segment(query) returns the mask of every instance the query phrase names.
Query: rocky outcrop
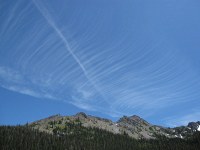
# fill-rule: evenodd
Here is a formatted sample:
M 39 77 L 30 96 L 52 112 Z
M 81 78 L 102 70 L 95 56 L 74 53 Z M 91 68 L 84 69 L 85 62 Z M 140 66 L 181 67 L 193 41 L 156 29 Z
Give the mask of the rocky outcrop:
M 200 123 L 200 122 L 190 122 L 189 124 L 188 122 L 188 127 L 192 129 L 193 130 L 198 130 Z

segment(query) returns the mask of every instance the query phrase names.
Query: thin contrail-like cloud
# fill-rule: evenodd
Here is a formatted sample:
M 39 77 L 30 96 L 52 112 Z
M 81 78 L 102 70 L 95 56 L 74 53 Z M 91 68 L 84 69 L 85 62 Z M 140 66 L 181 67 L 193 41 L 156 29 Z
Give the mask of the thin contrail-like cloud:
M 76 55 L 75 55 L 70 46 L 69 43 L 63 34 L 49 15 L 48 10 L 47 10 L 43 7 L 42 7 L 39 5 L 38 4 L 35 0 L 33 0 L 33 3 L 42 15 L 46 20 L 51 27 L 55 30 L 57 34 L 61 39 L 65 45 L 65 46 L 67 50 L 71 55 L 77 63 L 83 72 L 88 81 L 90 82 L 97 92 L 101 95 L 104 100 L 105 98 L 102 92 L 101 91 L 96 85 L 90 78 L 87 71 L 84 66 Z
M 39 6 L 38 3 L 34 0 L 33 1 L 33 2 L 36 7 L 46 20 L 49 24 L 56 32 L 62 40 L 65 45 L 65 46 L 68 51 L 72 56 L 74 59 L 78 64 L 84 73 L 87 78 L 88 78 L 88 74 L 85 68 L 81 62 L 80 62 L 79 58 L 75 55 L 70 46 L 67 40 L 64 36 L 63 34 L 58 28 L 54 22 L 48 14 L 47 10 L 45 8 L 41 8 L 40 4 Z

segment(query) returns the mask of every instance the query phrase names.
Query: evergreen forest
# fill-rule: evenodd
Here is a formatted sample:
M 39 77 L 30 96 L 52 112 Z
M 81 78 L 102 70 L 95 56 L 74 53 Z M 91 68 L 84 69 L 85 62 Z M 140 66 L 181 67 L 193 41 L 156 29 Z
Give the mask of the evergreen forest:
M 0 149 L 3 150 L 200 150 L 200 132 L 197 132 L 191 137 L 184 139 L 177 138 L 171 139 L 161 136 L 156 139 L 146 140 L 148 139 L 142 139 L 138 140 L 131 138 L 125 134 L 123 135 L 114 134 L 101 129 L 93 128 L 86 128 L 82 126 L 77 126 L 71 127 L 71 132 L 67 132 L 69 134 L 59 133 L 59 131 L 54 131 L 54 134 L 49 134 L 32 128 L 28 126 L 0 126 Z

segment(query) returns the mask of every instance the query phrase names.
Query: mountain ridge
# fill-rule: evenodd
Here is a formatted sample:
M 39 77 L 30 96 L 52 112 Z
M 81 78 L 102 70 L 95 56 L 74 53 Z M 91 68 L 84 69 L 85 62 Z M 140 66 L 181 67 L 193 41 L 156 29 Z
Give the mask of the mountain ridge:
M 192 136 L 195 132 L 200 131 L 200 121 L 194 122 L 189 122 L 187 126 L 181 126 L 172 128 L 160 126 L 161 125 L 154 125 L 148 122 L 140 117 L 136 115 L 128 116 L 124 116 L 115 122 L 111 120 L 104 118 L 88 115 L 84 112 L 80 112 L 76 114 L 71 116 L 62 116 L 58 114 L 36 121 L 33 122 L 29 124 L 28 125 L 36 129 L 39 129 L 39 131 L 47 132 L 47 133 L 51 134 L 55 133 L 55 130 L 60 132 L 58 133 L 66 134 L 64 130 L 69 130 L 70 126 L 77 125 L 88 127 L 97 128 L 105 130 L 111 132 L 115 134 L 127 134 L 127 135 L 136 139 L 156 139 L 157 136 L 165 136 L 169 138 L 185 138 L 189 136 Z

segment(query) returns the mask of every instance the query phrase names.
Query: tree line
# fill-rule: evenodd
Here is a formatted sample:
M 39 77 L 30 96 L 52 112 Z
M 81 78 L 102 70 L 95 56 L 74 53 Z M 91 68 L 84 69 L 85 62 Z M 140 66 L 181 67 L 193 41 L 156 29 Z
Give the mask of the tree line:
M 155 139 L 148 140 L 144 139 L 137 140 L 132 138 L 125 134 L 123 135 L 118 134 L 114 134 L 104 130 L 96 128 L 86 128 L 80 125 L 75 126 L 70 124 L 70 130 L 67 135 L 57 128 L 53 133 L 55 134 L 49 134 L 32 128 L 28 126 L 0 126 L 0 149 L 3 150 L 200 150 L 200 133 L 196 132 L 192 137 L 185 139 L 176 138 L 172 139 L 167 138 L 163 136 L 160 136 Z

